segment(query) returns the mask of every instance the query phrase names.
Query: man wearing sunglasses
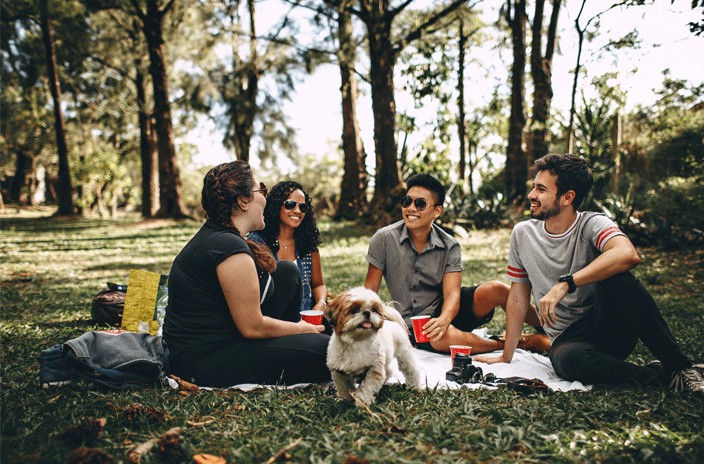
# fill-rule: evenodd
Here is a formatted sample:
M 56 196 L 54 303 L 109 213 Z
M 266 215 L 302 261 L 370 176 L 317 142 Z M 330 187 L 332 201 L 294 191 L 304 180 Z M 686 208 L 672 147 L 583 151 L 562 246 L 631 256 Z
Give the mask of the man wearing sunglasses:
M 433 222 L 442 215 L 446 189 L 436 178 L 427 174 L 417 174 L 407 180 L 407 191 L 401 202 L 403 220 L 382 228 L 372 236 L 366 258 L 369 264 L 365 283 L 365 287 L 377 292 L 383 276 L 394 303 L 409 327 L 411 316 L 430 315 L 431 319 L 423 326 L 423 333 L 429 337 L 430 343 L 419 343 L 419 348 L 448 352 L 450 344 L 470 345 L 474 354 L 502 349 L 504 341 L 482 338 L 470 332 L 491 320 L 496 306 L 506 307 L 509 287 L 500 281 L 487 282 L 476 287 L 462 287 L 461 249 L 458 242 Z M 521 347 L 535 351 L 548 351 L 549 339 L 543 334 L 536 334 L 525 339 Z M 527 322 L 539 328 L 539 321 L 533 313 L 533 319 Z

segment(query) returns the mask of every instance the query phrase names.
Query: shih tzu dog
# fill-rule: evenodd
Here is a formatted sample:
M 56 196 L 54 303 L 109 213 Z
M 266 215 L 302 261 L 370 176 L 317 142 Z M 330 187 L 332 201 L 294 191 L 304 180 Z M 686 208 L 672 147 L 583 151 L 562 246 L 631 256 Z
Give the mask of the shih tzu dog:
M 339 398 L 350 401 L 354 400 L 357 406 L 363 407 L 371 404 L 391 373 L 391 364 L 394 356 L 409 388 L 418 388 L 420 381 L 419 372 L 415 366 L 407 327 L 398 311 L 384 304 L 376 293 L 363 287 L 356 287 L 337 296 L 326 308 L 325 315 L 334 331 L 328 347 L 327 361 Z

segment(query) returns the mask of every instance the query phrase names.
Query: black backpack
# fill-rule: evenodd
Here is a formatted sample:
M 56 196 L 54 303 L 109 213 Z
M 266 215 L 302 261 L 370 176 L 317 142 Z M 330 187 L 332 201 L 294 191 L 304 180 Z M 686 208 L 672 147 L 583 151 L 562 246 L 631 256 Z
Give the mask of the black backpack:
M 122 285 L 111 283 L 107 283 L 108 287 L 101 291 L 93 298 L 91 308 L 91 316 L 94 321 L 100 323 L 106 323 L 112 325 L 117 325 L 121 324 L 125 304 L 125 300 L 127 289 L 127 285 Z

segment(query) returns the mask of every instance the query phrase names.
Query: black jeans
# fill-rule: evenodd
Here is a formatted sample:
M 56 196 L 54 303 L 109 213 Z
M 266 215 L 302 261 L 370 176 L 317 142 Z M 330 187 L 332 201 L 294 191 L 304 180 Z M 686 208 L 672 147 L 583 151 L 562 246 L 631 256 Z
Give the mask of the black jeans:
M 239 338 L 220 346 L 204 351 L 185 351 L 172 355 L 172 364 L 174 373 L 201 386 L 226 387 L 242 383 L 275 384 L 317 383 L 331 380 L 330 373 L 326 366 L 326 358 L 329 336 L 322 334 L 298 334 L 283 337 L 268 339 L 251 339 Z M 294 262 L 280 261 L 272 275 L 275 294 L 262 304 L 262 313 L 266 316 L 286 321 L 297 322 L 300 318 L 300 310 L 302 291 L 300 274 Z
M 691 363 L 682 353 L 651 295 L 630 272 L 616 275 L 597 284 L 594 299 L 594 309 L 567 329 L 554 340 L 550 354 L 550 359 L 557 374 L 568 380 L 575 380 L 592 384 L 636 384 L 644 386 L 656 383 L 665 379 L 673 372 L 691 367 Z M 631 354 L 639 338 L 663 366 L 639 366 L 624 360 Z

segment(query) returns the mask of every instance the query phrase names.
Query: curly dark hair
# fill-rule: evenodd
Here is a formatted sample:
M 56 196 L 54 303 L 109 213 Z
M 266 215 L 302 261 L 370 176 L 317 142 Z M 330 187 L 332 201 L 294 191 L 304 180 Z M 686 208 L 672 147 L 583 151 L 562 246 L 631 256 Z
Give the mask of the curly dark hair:
M 250 165 L 242 160 L 238 160 L 233 162 L 223 163 L 211 169 L 205 176 L 202 191 L 201 204 L 206 213 L 208 219 L 241 235 L 233 223 L 232 218 L 232 212 L 240 209 L 236 200 L 240 197 L 251 197 L 254 193 L 254 177 Z M 276 267 L 276 263 L 268 249 L 264 246 L 250 240 L 246 240 L 253 253 L 255 262 L 258 267 L 268 272 L 272 272 Z
M 310 207 L 299 227 L 294 230 L 294 238 L 296 249 L 299 255 L 303 256 L 311 252 L 318 250 L 318 246 L 321 242 L 319 231 L 316 225 L 315 213 L 311 203 L 311 198 L 305 191 L 300 183 L 288 180 L 277 183 L 269 192 L 264 212 L 265 226 L 263 230 L 258 232 L 273 251 L 277 253 L 279 249 L 278 237 L 280 230 L 280 212 L 284 202 L 294 190 L 300 190 L 304 193 L 305 201 Z

